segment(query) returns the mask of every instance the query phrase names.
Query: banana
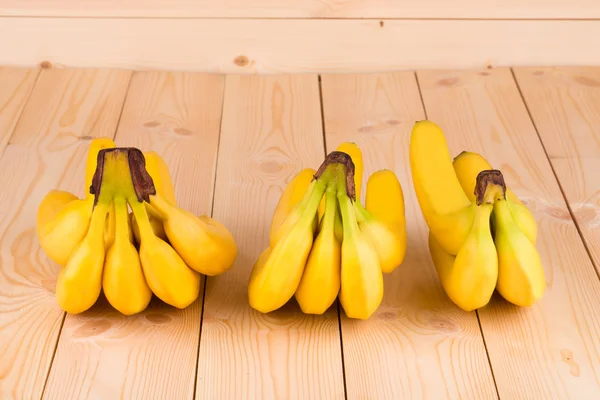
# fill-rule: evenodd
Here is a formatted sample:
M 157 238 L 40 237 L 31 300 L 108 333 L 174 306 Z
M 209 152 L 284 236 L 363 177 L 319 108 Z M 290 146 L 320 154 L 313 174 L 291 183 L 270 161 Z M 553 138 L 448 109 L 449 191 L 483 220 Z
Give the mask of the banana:
M 108 248 L 106 254 L 103 274 L 102 287 L 108 301 L 118 311 L 125 315 L 132 315 L 142 311 L 147 307 L 152 297 L 152 293 L 145 279 L 141 264 L 140 257 L 131 239 L 131 230 L 129 226 L 129 219 L 126 200 L 124 197 L 114 198 L 115 222 L 115 239 Z
M 224 273 L 231 268 L 237 256 L 237 247 L 233 235 L 224 225 L 207 216 L 198 217 L 190 212 L 172 204 L 157 192 L 156 195 L 150 195 L 150 203 L 159 215 L 163 223 L 164 230 L 169 242 L 189 267 L 202 274 L 209 276 L 213 276 Z
M 68 196 L 55 190 L 47 193 L 38 207 L 36 231 L 41 247 L 50 259 L 61 266 L 65 266 L 71 254 L 87 234 L 93 207 L 94 197 L 87 190 L 85 197 L 81 199 L 75 196 L 68 201 Z M 98 153 L 101 149 L 114 147 L 114 142 L 108 138 L 95 138 L 91 143 L 86 162 L 85 177 L 85 188 L 90 187 L 96 167 Z M 106 240 L 110 240 L 110 235 L 106 235 Z M 105 230 L 107 225 L 105 220 Z
M 320 222 L 319 231 L 311 249 L 300 283 L 295 293 L 296 300 L 304 313 L 321 315 L 332 305 L 338 295 L 340 285 L 341 239 L 336 234 L 335 230 L 339 212 L 337 202 L 336 189 L 334 185 L 329 185 L 325 193 L 326 205 L 325 212 Z
M 358 222 L 352 202 L 345 190 L 338 189 L 338 199 L 341 211 L 343 224 L 343 238 L 341 252 L 341 275 L 340 302 L 348 318 L 368 319 L 380 305 L 383 298 L 383 276 L 378 255 L 368 238 L 359 228 Z
M 295 209 L 298 204 L 306 194 L 316 172 L 313 168 L 304 168 L 291 180 L 284 190 L 280 198 L 273 214 L 269 234 L 270 246 L 274 247 L 277 241 L 289 231 L 289 224 L 281 230 L 283 222 L 287 219 L 288 224 L 292 222 L 287 217 L 294 212 L 295 222 L 299 217 L 300 213 Z M 318 222 L 316 215 L 313 224 L 313 232 L 317 230 Z
M 311 182 L 307 191 L 301 200 L 288 215 L 282 223 L 282 227 L 287 225 L 289 220 L 293 220 L 286 229 L 286 233 L 277 241 L 275 245 L 265 249 L 253 267 L 248 284 L 248 294 L 250 306 L 259 312 L 266 313 L 273 311 L 283 306 L 295 293 L 300 283 L 314 239 L 313 224 L 317 214 L 319 204 L 326 190 L 327 180 L 324 174 Z
M 495 243 L 498 255 L 498 272 L 497 291 L 508 301 L 518 306 L 530 306 L 537 302 L 543 295 L 546 289 L 545 272 L 539 255 L 534 244 L 526 234 L 521 230 L 509 205 L 509 199 L 500 199 L 494 205 L 493 219 L 495 226 Z
M 150 224 L 155 235 L 164 241 L 168 243 L 168 239 L 164 230 L 163 221 L 159 218 L 154 217 L 149 213 L 149 209 L 147 208 L 149 219 Z M 131 226 L 132 234 L 137 244 L 141 243 L 141 238 L 138 226 L 133 213 L 129 213 L 130 222 Z
M 343 142 L 336 148 L 336 152 L 337 151 L 345 153 L 349 155 L 354 165 L 354 181 L 356 198 L 359 199 L 361 198 L 362 183 L 364 166 L 363 160 L 362 151 L 358 145 L 354 142 Z M 325 197 L 321 202 L 319 208 L 319 220 L 321 219 L 324 213 L 325 209 Z
M 56 287 L 56 296 L 59 306 L 65 311 L 72 314 L 77 314 L 85 311 L 94 305 L 100 294 L 102 286 L 102 273 L 105 255 L 104 235 L 106 218 L 109 208 L 109 203 L 99 202 L 93 209 L 88 230 L 81 241 L 74 249 L 58 276 Z
M 403 262 L 406 251 L 407 242 L 404 198 L 402 188 L 396 174 L 392 171 L 384 169 L 374 172 L 367 181 L 365 207 L 357 200 L 355 204 L 361 230 L 366 233 L 372 244 L 377 250 L 381 264 L 381 268 L 384 273 L 391 273 Z
M 130 166 L 131 170 L 130 174 L 137 177 L 133 181 L 122 176 L 122 185 L 128 185 L 121 190 L 128 193 L 127 200 L 138 224 L 140 236 L 139 255 L 142 268 L 147 284 L 155 295 L 164 302 L 170 305 L 181 309 L 187 307 L 198 298 L 202 279 L 200 274 L 188 266 L 175 250 L 167 243 L 156 236 L 151 227 L 144 201 L 148 202 L 152 193 L 156 193 L 152 179 L 146 171 L 144 163 L 144 155 L 136 148 L 115 150 L 115 164 L 121 163 L 119 170 L 125 171 L 127 162 Z M 120 157 L 126 150 L 129 157 Z
M 469 199 L 463 190 L 454 170 L 445 138 L 441 129 L 433 122 L 426 120 L 416 122 L 411 133 L 409 149 L 410 162 L 413 184 L 420 207 L 426 223 L 431 233 L 446 252 L 454 255 L 458 254 L 471 230 L 476 213 L 477 205 Z
M 483 171 L 477 176 L 476 193 L 476 203 L 475 216 L 469 231 L 457 255 L 451 255 L 446 251 L 431 230 L 429 234 L 429 248 L 432 259 L 442 285 L 447 295 L 457 306 L 466 311 L 472 311 L 486 305 L 490 300 L 495 289 L 498 277 L 498 256 L 490 228 L 490 220 L 495 202 L 503 196 L 505 188 L 501 173 L 495 170 Z
M 453 165 L 459 181 L 465 193 L 472 202 L 474 198 L 474 191 L 477 174 L 483 170 L 490 170 L 492 168 L 488 161 L 481 155 L 475 152 L 463 151 L 454 158 Z M 529 210 L 514 193 L 507 186 L 506 193 L 506 198 L 507 206 L 510 210 L 518 227 L 529 239 L 535 245 L 537 238 L 537 224 L 535 218 Z

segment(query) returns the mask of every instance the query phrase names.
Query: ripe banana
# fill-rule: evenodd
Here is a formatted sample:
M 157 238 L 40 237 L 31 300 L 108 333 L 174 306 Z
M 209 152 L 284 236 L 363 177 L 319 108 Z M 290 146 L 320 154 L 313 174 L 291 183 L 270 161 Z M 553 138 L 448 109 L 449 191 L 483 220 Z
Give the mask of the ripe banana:
M 338 295 L 340 285 L 341 239 L 336 236 L 335 228 L 339 215 L 335 185 L 328 185 L 325 196 L 325 212 L 320 222 L 319 230 L 312 247 L 299 285 L 295 293 L 296 300 L 304 313 L 321 315 L 332 305 Z
M 474 221 L 477 207 L 476 202 L 470 201 L 462 188 L 454 170 L 445 138 L 443 133 L 439 126 L 428 120 L 416 122 L 412 130 L 409 147 L 410 163 L 413 183 L 415 191 L 422 213 L 431 233 L 448 254 L 457 255 L 468 236 Z
M 255 264 L 251 273 L 248 285 L 248 294 L 250 306 L 259 312 L 267 313 L 282 307 L 295 293 L 300 283 L 313 242 L 313 222 L 316 217 L 319 204 L 326 190 L 327 172 L 312 181 L 306 193 L 302 199 L 290 212 L 283 222 L 279 230 L 285 226 L 286 231 L 274 245 L 265 249 Z
M 274 247 L 277 242 L 282 237 L 289 231 L 290 227 L 293 223 L 297 222 L 300 217 L 301 212 L 296 207 L 305 196 L 313 180 L 316 171 L 311 168 L 305 168 L 296 175 L 289 183 L 284 190 L 279 200 L 274 212 L 271 223 L 269 235 L 270 247 Z M 312 227 L 314 233 L 318 225 L 318 219 L 315 214 Z M 292 214 L 294 218 L 287 218 Z M 284 220 L 287 224 L 284 226 Z
M 486 305 L 490 300 L 495 289 L 498 277 L 498 256 L 490 228 L 490 217 L 494 207 L 494 203 L 504 196 L 505 188 L 500 171 L 482 171 L 477 177 L 475 217 L 468 233 L 456 256 L 448 253 L 430 230 L 429 235 L 429 250 L 441 283 L 448 296 L 457 306 L 466 311 L 472 311 Z
M 405 212 L 403 191 L 395 172 L 385 169 L 374 172 L 367 181 L 365 207 L 357 200 L 355 204 L 359 218 L 359 225 L 371 240 L 373 246 L 377 249 L 381 264 L 382 272 L 391 273 L 403 262 L 407 245 Z M 386 239 L 390 242 L 384 244 Z
M 545 273 L 540 257 L 533 243 L 519 226 L 507 199 L 500 199 L 494 205 L 493 219 L 495 226 L 495 243 L 498 255 L 498 278 L 496 290 L 508 301 L 519 306 L 531 306 L 541 298 L 546 288 Z
M 54 190 L 46 194 L 38 208 L 37 215 L 36 233 L 41 247 L 50 259 L 61 266 L 65 266 L 71 254 L 87 234 L 93 207 L 94 197 L 88 192 L 82 200 L 74 196 L 70 199 L 64 192 Z M 90 187 L 96 166 L 98 153 L 101 149 L 114 147 L 114 142 L 107 138 L 97 138 L 92 141 L 87 157 L 85 175 L 86 188 Z
M 474 198 L 474 191 L 477 174 L 483 170 L 489 170 L 493 168 L 483 156 L 475 152 L 464 151 L 454 158 L 453 165 L 459 181 L 465 193 L 472 202 Z M 506 193 L 506 198 L 507 206 L 510 210 L 514 218 L 517 225 L 529 239 L 535 245 L 537 237 L 537 226 L 535 218 L 529 210 L 514 193 L 507 186 Z M 491 228 L 495 229 L 494 224 Z
M 124 315 L 133 315 L 145 309 L 151 300 L 152 293 L 145 279 L 139 255 L 131 240 L 131 232 L 127 207 L 127 202 L 125 197 L 114 198 L 115 222 L 115 239 L 107 249 L 104 266 L 102 285 L 106 298 L 113 307 Z
M 383 275 L 378 255 L 371 242 L 360 229 L 352 201 L 341 184 L 337 194 L 342 216 L 343 226 L 343 237 L 341 253 L 341 287 L 339 295 L 341 304 L 348 318 L 368 319 L 380 305 L 383 298 Z

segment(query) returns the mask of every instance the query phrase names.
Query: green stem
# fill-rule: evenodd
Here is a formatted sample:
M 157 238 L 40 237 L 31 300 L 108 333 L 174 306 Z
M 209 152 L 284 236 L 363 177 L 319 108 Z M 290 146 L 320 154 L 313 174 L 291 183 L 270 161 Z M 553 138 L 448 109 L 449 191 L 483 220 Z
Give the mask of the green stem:
M 125 199 L 121 197 L 115 197 L 113 201 L 114 201 L 115 214 L 115 239 L 114 243 L 129 243 L 129 225 L 128 216 L 127 203 Z
M 154 234 L 146 209 L 142 203 L 135 200 L 128 202 L 131 208 L 139 228 L 141 242 L 145 244 L 152 240 L 157 238 Z

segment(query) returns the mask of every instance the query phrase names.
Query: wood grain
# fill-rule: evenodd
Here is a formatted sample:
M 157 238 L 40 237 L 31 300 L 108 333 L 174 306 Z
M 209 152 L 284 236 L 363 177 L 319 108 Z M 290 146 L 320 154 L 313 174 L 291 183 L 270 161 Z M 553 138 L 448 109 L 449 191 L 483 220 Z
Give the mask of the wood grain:
M 44 70 L 29 99 L 7 149 L 0 160 L 0 265 L 0 348 L 3 356 L 0 365 L 0 398 L 40 398 L 51 362 L 64 313 L 57 305 L 54 292 L 59 267 L 50 261 L 40 248 L 35 228 L 37 206 L 48 191 L 55 188 L 71 191 L 80 197 L 84 195 L 84 167 L 90 138 L 114 135 L 130 76 L 130 72 L 87 70 Z
M 68 315 L 65 321 L 45 397 L 58 399 L 88 397 L 117 398 L 193 398 L 203 293 L 191 306 L 181 310 L 166 305 L 155 297 L 147 309 L 137 315 L 126 317 L 119 313 L 103 298 L 90 311 L 77 315 Z M 134 146 L 146 151 L 153 150 L 164 158 L 170 169 L 179 206 L 198 215 L 211 213 L 211 209 L 224 81 L 223 77 L 200 74 L 164 73 L 134 73 L 115 140 L 118 146 Z
M 514 71 L 519 85 L 555 170 L 571 209 L 590 251 L 598 271 L 600 271 L 600 228 L 598 213 L 600 202 L 600 179 L 596 172 L 600 167 L 600 67 L 575 67 L 571 68 L 519 68 Z
M 499 392 L 500 398 L 600 398 L 600 282 L 569 213 L 559 187 L 511 73 L 507 68 L 488 71 L 437 71 L 419 72 L 418 76 L 428 117 L 444 128 L 453 156 L 464 150 L 476 151 L 485 156 L 494 167 L 502 170 L 508 186 L 530 207 L 538 223 L 538 237 L 537 246 L 545 268 L 548 288 L 544 298 L 532 308 L 518 308 L 497 297 L 486 307 L 480 310 L 480 318 Z M 570 135 L 569 131 L 562 131 L 560 135 Z
M 475 313 L 464 313 L 450 302 L 444 294 L 428 252 L 426 227 L 413 190 L 409 161 L 409 136 L 414 121 L 425 118 L 414 73 L 394 73 L 363 75 L 326 75 L 322 76 L 324 113 L 327 151 L 333 151 L 341 142 L 352 141 L 359 145 L 363 153 L 364 168 L 362 198 L 364 202 L 367 178 L 378 169 L 390 169 L 396 173 L 401 183 L 405 197 L 408 243 L 405 261 L 391 274 L 384 275 L 385 288 L 383 304 L 368 321 L 351 320 L 342 313 L 342 333 L 348 398 L 428 398 L 432 399 L 453 398 L 491 399 L 497 397 L 481 334 Z
M 557 20 L 388 20 L 299 19 L 293 20 L 269 19 L 201 19 L 111 18 L 37 18 L 5 17 L 0 20 L 0 37 L 18 37 L 20 40 L 5 41 L 0 52 L 0 65 L 35 66 L 48 63 L 70 67 L 104 67 L 143 70 L 151 69 L 196 71 L 239 74 L 294 72 L 381 72 L 400 69 L 463 68 L 482 68 L 487 66 L 556 65 L 600 65 L 600 52 L 588 50 L 600 47 L 600 20 L 573 21 Z
M 21 16 L 124 17 L 182 18 L 199 17 L 248 18 L 478 18 L 499 19 L 522 18 L 557 18 L 561 19 L 578 18 L 600 18 L 600 7 L 595 0 L 530 0 L 526 2 L 518 0 L 508 0 L 501 2 L 494 0 L 429 0 L 425 2 L 417 0 L 286 0 L 258 0 L 251 2 L 240 0 L 130 0 L 117 2 L 110 0 L 79 1 L 75 0 L 0 0 L 0 15 Z
M 40 70 L 38 69 L 10 68 L 0 67 L 0 156 L 1 156 L 14 130 L 36 81 Z
M 318 79 L 312 75 L 259 77 L 227 76 L 213 216 L 230 227 L 238 243 L 239 255 L 232 269 L 219 277 L 207 279 L 207 283 L 199 360 L 197 399 L 251 398 L 264 399 L 278 398 L 293 399 L 297 398 L 338 399 L 344 398 L 341 352 L 337 312 L 334 305 L 322 316 L 304 316 L 293 299 L 280 310 L 264 315 L 251 309 L 248 303 L 247 284 L 254 262 L 268 243 L 268 233 L 273 212 L 285 185 L 304 167 L 318 168 L 324 157 L 320 110 Z

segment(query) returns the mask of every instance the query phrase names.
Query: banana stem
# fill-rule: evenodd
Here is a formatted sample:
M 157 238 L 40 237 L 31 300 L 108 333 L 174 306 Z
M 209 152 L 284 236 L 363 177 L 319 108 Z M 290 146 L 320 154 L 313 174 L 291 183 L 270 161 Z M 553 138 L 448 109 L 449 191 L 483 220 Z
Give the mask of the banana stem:
M 129 220 L 128 216 L 127 203 L 125 199 L 121 197 L 117 197 L 113 200 L 115 211 L 115 239 L 113 243 L 125 243 L 129 242 Z
M 493 170 L 483 170 L 477 175 L 474 193 L 477 206 L 481 205 L 482 203 L 493 204 L 498 198 L 503 199 L 506 197 L 506 185 L 501 171 L 491 169 Z M 498 197 L 498 192 L 500 193 Z
M 141 243 L 147 243 L 157 237 L 154 234 L 146 209 L 142 203 L 132 199 L 129 203 L 139 228 Z
M 345 178 L 345 186 L 344 191 L 354 202 L 356 199 L 355 184 L 354 180 L 355 170 L 355 166 L 349 154 L 339 151 L 333 151 L 327 155 L 325 159 L 315 174 L 315 179 L 321 178 L 321 175 L 329 171 L 331 175 L 327 178 L 332 178 L 335 180 L 339 179 L 339 174 L 341 173 L 338 168 L 332 168 L 332 164 L 337 164 L 342 166 L 344 170 L 343 175 Z

